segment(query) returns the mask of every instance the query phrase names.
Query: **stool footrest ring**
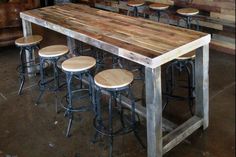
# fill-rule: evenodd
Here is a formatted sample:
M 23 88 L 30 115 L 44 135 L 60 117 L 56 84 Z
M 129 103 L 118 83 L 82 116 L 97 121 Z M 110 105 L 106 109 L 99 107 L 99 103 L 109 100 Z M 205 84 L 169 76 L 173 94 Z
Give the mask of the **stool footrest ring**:
M 100 121 L 100 124 L 97 123 L 99 123 L 98 116 L 95 116 L 94 121 L 93 119 L 93 124 L 96 131 L 101 134 L 107 136 L 118 136 L 130 133 L 130 132 L 134 131 L 133 127 L 131 126 L 127 127 L 123 127 L 117 130 L 112 132 L 113 133 L 109 133 L 109 131 Z
M 66 96 L 63 96 L 60 103 L 62 108 L 63 108 L 67 111 L 74 112 L 84 112 L 93 110 L 93 104 L 89 104 L 91 105 L 77 107 L 67 106 L 64 104 L 68 104 L 68 94 L 64 95 Z M 72 91 L 72 95 L 76 94 L 77 93 L 85 91 L 89 91 L 89 89 L 86 89 L 82 88 L 84 89 L 79 89 Z M 87 93 L 79 97 L 75 97 L 80 100 L 86 98 L 90 96 L 89 93 Z

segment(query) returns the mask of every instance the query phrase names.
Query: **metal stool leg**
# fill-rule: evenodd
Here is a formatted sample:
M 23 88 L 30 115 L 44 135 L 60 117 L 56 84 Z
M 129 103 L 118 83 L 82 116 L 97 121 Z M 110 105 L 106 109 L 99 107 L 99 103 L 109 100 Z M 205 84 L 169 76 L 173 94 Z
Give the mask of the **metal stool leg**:
M 22 94 L 22 90 L 25 82 L 25 76 L 21 75 L 23 76 L 20 76 L 20 83 L 21 81 L 20 86 L 18 91 L 18 95 L 21 95 Z
M 194 98 L 195 96 L 194 97 L 195 83 L 195 60 L 191 60 L 190 62 L 191 68 L 191 70 L 192 74 L 191 72 L 192 76 L 191 74 L 192 80 L 192 93 Z
M 21 48 L 20 53 L 20 58 L 21 64 L 20 69 L 21 67 L 20 72 L 20 83 L 21 81 L 20 86 L 18 91 L 18 95 L 21 95 L 22 94 L 22 90 L 24 85 L 25 79 L 24 70 L 25 72 L 24 65 L 24 61 L 25 49 L 23 48 Z
M 44 75 L 44 63 L 45 59 L 41 57 L 40 58 L 40 80 L 39 85 L 40 89 L 40 93 L 36 101 L 35 105 L 38 105 L 41 98 L 45 90 L 45 86 Z
M 197 19 L 193 19 L 194 22 L 195 20 L 197 27 L 197 31 L 199 31 L 199 21 Z
M 96 90 L 95 97 L 96 105 L 95 120 L 96 120 L 98 121 L 93 123 L 98 123 L 99 127 L 100 130 L 102 126 L 101 108 L 100 103 L 100 99 L 101 89 L 97 89 L 99 90 Z M 99 133 L 96 129 L 96 131 L 93 138 L 92 143 L 96 143 L 98 135 L 99 135 Z
M 166 101 L 164 105 L 162 110 L 164 111 L 166 107 L 169 102 L 168 94 L 169 95 L 170 94 L 171 80 L 171 76 L 169 76 L 173 74 L 171 74 L 172 72 L 172 66 L 173 65 L 169 64 L 166 69 L 165 72 L 165 92 L 167 96 L 165 98 Z
M 121 103 L 121 95 L 119 92 L 119 97 L 120 111 L 120 121 L 123 128 L 125 128 L 124 117 L 123 119 L 124 115 L 124 109 L 122 104 Z
M 71 89 L 72 91 L 71 87 L 72 75 L 71 73 L 67 73 L 66 76 L 67 83 L 68 97 L 68 110 L 66 111 L 67 113 L 67 115 L 69 119 L 67 130 L 66 135 L 66 137 L 69 137 L 69 135 L 72 123 L 73 117 L 73 112 L 70 111 L 70 110 L 72 107 L 72 93 Z
M 161 12 L 157 10 L 157 14 L 158 22 L 160 21 Z
M 70 135 L 70 130 L 72 125 L 73 117 L 73 112 L 69 111 L 68 114 L 69 120 L 66 134 L 66 137 L 69 137 Z
M 134 16 L 137 17 L 138 15 L 138 7 L 134 7 Z
M 189 75 L 190 79 L 189 77 L 189 95 L 191 99 L 190 106 L 191 107 L 190 110 L 191 114 L 194 115 L 193 107 L 194 103 L 194 98 L 195 98 L 194 94 L 195 86 L 195 79 L 194 81 L 195 73 L 194 60 L 192 60 L 188 61 L 188 63 L 189 67 L 188 65 L 187 67 L 190 74 Z
M 135 102 L 133 94 L 130 87 L 129 88 L 129 94 L 132 102 L 131 111 L 131 120 L 133 132 L 136 138 L 143 148 L 147 148 L 146 147 L 143 143 L 141 139 L 138 135 L 136 123 L 135 112 Z
M 174 76 L 175 70 L 175 64 L 177 63 L 173 62 L 171 63 L 169 63 L 171 64 L 167 67 L 165 77 L 166 75 L 166 89 L 165 91 L 167 96 L 166 97 L 166 102 L 163 107 L 162 111 L 164 111 L 169 102 L 169 96 L 173 94 L 173 90 L 175 86 L 175 80 Z
M 186 64 L 184 65 L 186 66 L 184 66 L 187 73 L 188 81 L 188 102 L 189 108 L 191 115 L 194 115 L 192 107 L 193 105 L 192 100 L 192 96 L 191 98 L 192 94 L 192 89 L 191 85 L 192 86 L 191 80 L 191 76 L 190 72 L 191 74 L 190 70 Z
M 200 21 L 196 20 L 197 27 L 197 31 L 199 31 L 200 27 L 199 29 L 199 22 Z
M 92 99 L 93 110 L 95 114 L 96 114 L 96 112 L 97 108 L 96 110 L 95 92 L 94 81 L 92 76 L 89 71 L 88 73 L 87 76 L 88 74 L 89 84 L 89 96 L 91 101 Z
M 54 87 L 55 101 L 55 108 L 57 114 L 58 112 L 58 97 L 59 83 L 59 78 L 57 65 L 57 61 L 55 61 L 57 60 L 53 61 L 54 76 Z
M 109 157 L 112 157 L 113 147 L 113 127 L 112 120 L 113 122 L 112 108 L 113 110 L 112 103 L 112 98 L 115 98 L 112 92 L 109 99 L 109 136 L 110 134 L 109 139 Z
M 170 24 L 170 19 L 169 14 L 165 11 L 164 10 L 163 15 L 165 15 L 167 19 L 167 23 Z
M 187 17 L 187 21 L 186 19 L 187 23 L 187 29 L 191 29 L 191 20 L 192 22 L 191 17 Z

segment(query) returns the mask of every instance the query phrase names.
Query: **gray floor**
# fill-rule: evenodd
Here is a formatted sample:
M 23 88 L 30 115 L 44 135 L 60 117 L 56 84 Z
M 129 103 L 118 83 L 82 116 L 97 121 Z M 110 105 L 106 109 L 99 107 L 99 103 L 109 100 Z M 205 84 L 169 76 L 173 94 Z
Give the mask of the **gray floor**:
M 0 75 L 1 79 L 0 84 L 0 157 L 10 156 L 25 157 L 106 157 L 108 152 L 106 140 L 102 140 L 96 144 L 91 144 L 91 139 L 94 132 L 92 125 L 92 113 L 86 113 L 77 114 L 72 129 L 72 135 L 69 139 L 64 136 L 67 123 L 67 119 L 64 117 L 62 112 L 55 114 L 55 108 L 53 104 L 53 95 L 48 93 L 45 96 L 41 104 L 37 106 L 33 105 L 38 94 L 37 77 L 27 81 L 22 97 L 17 95 L 18 85 L 18 75 L 15 69 L 19 63 L 19 50 L 14 47 L 6 47 L 0 49 Z M 235 61 L 235 57 L 218 52 L 210 51 L 210 126 L 205 132 L 199 130 L 192 135 L 184 142 L 183 142 L 166 154 L 165 157 L 233 157 L 235 154 Z M 128 134 L 123 137 L 119 137 L 115 138 L 114 147 L 114 157 L 146 157 L 146 152 L 138 143 L 132 134 Z M 177 105 L 174 103 L 168 106 L 165 115 L 176 122 L 181 122 L 185 120 L 189 117 L 189 113 L 187 107 L 183 101 Z M 41 47 L 57 43 L 65 43 L 65 37 L 49 31 L 36 29 L 38 34 L 44 34 L 44 40 Z M 140 129 L 141 138 L 145 141 L 146 137 L 145 130 L 145 124 L 144 121 Z

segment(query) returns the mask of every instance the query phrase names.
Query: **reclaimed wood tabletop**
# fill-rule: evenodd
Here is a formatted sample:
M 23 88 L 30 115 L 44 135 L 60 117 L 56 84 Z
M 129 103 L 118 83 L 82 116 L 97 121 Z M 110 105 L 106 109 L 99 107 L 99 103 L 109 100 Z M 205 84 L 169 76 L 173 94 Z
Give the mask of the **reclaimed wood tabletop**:
M 107 51 L 119 56 L 149 67 L 156 67 L 165 63 L 173 59 L 186 54 L 191 51 L 210 42 L 210 35 L 208 34 L 159 23 L 152 21 L 140 18 L 131 17 L 97 9 L 88 6 L 69 3 L 60 5 L 47 7 L 28 11 L 21 13 L 21 18 L 56 31 Z

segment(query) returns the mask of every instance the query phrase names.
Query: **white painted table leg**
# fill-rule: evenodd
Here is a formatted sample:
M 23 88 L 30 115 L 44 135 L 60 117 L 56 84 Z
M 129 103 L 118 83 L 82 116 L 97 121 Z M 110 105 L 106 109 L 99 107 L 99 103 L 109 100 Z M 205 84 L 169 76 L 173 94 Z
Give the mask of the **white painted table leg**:
M 195 114 L 199 117 L 203 118 L 203 129 L 205 129 L 208 127 L 209 123 L 209 45 L 206 45 L 202 47 L 198 49 L 197 49 L 195 61 L 195 71 L 196 89 L 196 109 Z
M 22 19 L 23 33 L 24 37 L 31 35 L 32 35 L 32 27 L 30 22 Z M 26 50 L 26 62 L 27 62 L 31 61 L 30 52 Z M 32 62 L 33 60 L 32 64 L 34 62 L 35 58 L 34 52 L 32 52 Z M 27 68 L 27 71 L 28 73 L 32 73 L 33 69 L 31 68 Z M 31 77 L 35 75 L 30 74 L 27 76 Z M 27 64 L 28 66 L 30 65 L 28 64 Z
M 145 70 L 145 74 L 146 94 L 146 110 L 147 118 L 146 116 L 147 122 L 147 151 L 148 157 L 162 157 L 162 102 L 161 81 L 161 67 L 156 67 L 158 68 L 153 69 L 146 67 Z

